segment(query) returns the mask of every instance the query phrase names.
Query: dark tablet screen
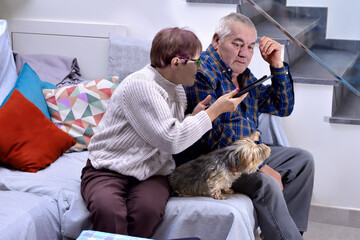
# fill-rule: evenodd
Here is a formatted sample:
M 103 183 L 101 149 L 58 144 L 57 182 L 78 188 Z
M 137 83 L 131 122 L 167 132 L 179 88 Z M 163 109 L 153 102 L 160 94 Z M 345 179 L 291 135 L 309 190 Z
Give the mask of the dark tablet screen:
M 239 91 L 234 97 L 234 98 L 239 97 L 247 92 L 251 91 L 252 90 L 261 84 L 265 81 L 273 77 L 273 75 L 267 76 L 268 75 L 264 75 L 263 77 L 252 83 Z

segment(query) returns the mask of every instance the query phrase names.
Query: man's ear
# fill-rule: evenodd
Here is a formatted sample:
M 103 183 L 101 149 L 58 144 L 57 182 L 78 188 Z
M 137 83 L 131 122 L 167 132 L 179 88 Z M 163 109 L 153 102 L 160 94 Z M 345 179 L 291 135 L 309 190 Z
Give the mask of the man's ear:
M 212 47 L 213 47 L 215 51 L 217 51 L 219 44 L 220 39 L 218 34 L 216 32 L 213 36 L 212 43 Z

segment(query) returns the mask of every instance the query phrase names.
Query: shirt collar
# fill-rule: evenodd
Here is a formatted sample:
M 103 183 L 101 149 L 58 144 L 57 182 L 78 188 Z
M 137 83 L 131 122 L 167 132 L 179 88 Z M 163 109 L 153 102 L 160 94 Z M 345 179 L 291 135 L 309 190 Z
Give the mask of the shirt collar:
M 222 60 L 220 56 L 212 46 L 211 44 L 210 44 L 206 51 L 213 60 L 214 58 L 214 62 L 213 63 L 222 74 L 223 74 L 227 73 L 225 74 L 229 75 L 230 80 L 232 76 L 232 69 Z

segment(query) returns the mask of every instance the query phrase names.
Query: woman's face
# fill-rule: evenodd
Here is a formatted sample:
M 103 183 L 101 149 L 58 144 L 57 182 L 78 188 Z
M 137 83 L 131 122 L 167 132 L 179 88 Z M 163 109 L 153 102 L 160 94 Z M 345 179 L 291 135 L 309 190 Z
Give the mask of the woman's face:
M 200 65 L 198 61 L 197 61 L 200 57 L 200 52 L 198 52 L 192 59 L 179 58 L 178 61 L 177 69 L 175 75 L 175 82 L 186 86 L 191 86 L 194 84 L 197 72 Z

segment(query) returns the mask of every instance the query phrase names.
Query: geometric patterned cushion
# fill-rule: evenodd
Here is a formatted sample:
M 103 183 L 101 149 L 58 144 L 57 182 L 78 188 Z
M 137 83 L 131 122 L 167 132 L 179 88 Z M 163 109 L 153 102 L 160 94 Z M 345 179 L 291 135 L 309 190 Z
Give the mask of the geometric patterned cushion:
M 99 79 L 72 86 L 63 87 L 58 89 L 44 89 L 43 92 L 53 123 L 58 127 L 69 134 L 77 143 L 69 150 L 76 151 L 82 151 L 86 149 L 92 136 L 99 131 L 99 124 L 104 114 L 111 96 L 118 85 L 118 77 L 114 76 L 110 79 Z

